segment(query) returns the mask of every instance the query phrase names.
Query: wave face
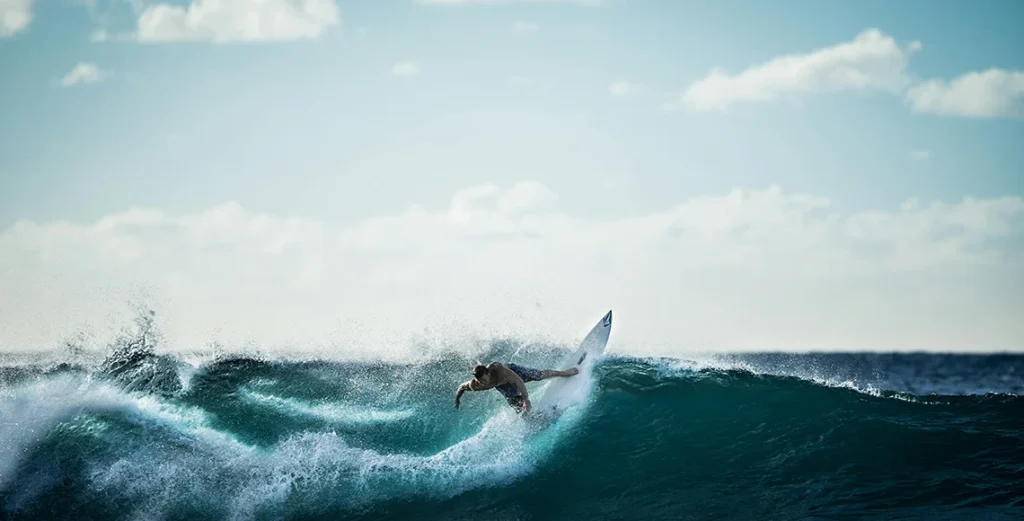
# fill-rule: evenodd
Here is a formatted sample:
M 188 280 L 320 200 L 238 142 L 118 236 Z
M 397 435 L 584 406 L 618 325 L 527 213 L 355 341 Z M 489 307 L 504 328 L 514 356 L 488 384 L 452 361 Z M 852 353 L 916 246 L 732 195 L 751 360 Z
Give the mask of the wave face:
M 7 519 L 477 519 L 482 515 L 503 519 L 1022 519 L 1024 496 L 1024 356 L 861 355 L 736 355 L 698 363 L 666 359 L 606 358 L 599 364 L 587 403 L 546 425 L 514 416 L 497 392 L 467 393 L 459 410 L 453 408 L 454 391 L 474 361 L 461 358 L 411 365 L 224 359 L 193 365 L 168 357 L 121 355 L 94 368 L 66 364 L 10 363 L 0 369 L 0 508 Z M 515 355 L 517 363 L 545 367 L 561 353 Z M 490 355 L 508 357 L 499 345 Z

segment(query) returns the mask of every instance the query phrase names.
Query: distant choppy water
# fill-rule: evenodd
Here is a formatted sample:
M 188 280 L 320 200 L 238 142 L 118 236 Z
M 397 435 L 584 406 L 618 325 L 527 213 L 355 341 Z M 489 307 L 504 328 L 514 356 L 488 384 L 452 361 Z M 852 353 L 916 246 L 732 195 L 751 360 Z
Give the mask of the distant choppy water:
M 454 387 L 466 378 L 472 361 L 460 358 L 421 365 L 360 364 L 223 359 L 196 366 L 128 348 L 96 367 L 19 363 L 0 368 L 0 510 L 5 519 L 480 519 L 729 519 L 1024 519 L 1024 356 L 856 355 L 749 355 L 721 357 L 710 363 L 612 357 L 601 361 L 587 406 L 540 428 L 513 415 L 496 392 L 466 394 L 460 411 L 453 408 Z M 517 354 L 517 363 L 546 366 L 557 354 Z M 485 359 L 506 359 L 512 350 L 499 344 Z

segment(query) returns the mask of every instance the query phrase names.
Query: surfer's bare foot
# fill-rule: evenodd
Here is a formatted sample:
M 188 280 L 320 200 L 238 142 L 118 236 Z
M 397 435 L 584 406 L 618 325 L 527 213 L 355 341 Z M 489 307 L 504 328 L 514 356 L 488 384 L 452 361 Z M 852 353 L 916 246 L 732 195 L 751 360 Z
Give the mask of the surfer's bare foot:
M 572 376 L 578 374 L 579 372 L 578 368 L 574 367 L 569 369 L 561 372 L 565 376 Z

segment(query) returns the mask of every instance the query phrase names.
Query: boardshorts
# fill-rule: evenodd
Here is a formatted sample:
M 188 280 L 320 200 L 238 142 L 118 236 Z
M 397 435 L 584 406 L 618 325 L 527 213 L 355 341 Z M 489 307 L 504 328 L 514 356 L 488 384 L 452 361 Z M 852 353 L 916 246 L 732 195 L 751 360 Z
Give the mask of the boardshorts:
M 512 407 L 519 409 L 523 406 L 524 401 L 515 385 L 509 383 L 505 383 L 494 388 L 500 392 Z M 510 363 L 505 365 L 520 377 L 525 382 L 537 381 L 541 380 L 541 371 L 537 369 L 518 365 L 519 364 Z

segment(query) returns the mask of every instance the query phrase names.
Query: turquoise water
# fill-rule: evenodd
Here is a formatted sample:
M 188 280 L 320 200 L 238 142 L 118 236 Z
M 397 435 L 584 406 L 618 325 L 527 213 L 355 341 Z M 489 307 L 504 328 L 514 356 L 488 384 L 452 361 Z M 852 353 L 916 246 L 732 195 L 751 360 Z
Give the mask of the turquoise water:
M 740 355 L 701 362 L 611 356 L 600 362 L 585 401 L 551 423 L 515 416 L 497 392 L 466 393 L 458 410 L 453 407 L 454 392 L 475 360 L 457 357 L 423 364 L 351 363 L 220 358 L 193 365 L 138 349 L 123 349 L 98 365 L 10 362 L 0 372 L 0 508 L 6 519 L 469 519 L 484 514 L 503 519 L 1021 519 L 1024 506 L 1024 357 L 911 355 Z M 516 363 L 545 367 L 565 355 L 563 351 L 516 353 Z M 487 360 L 511 357 L 515 346 L 496 344 L 480 356 Z

